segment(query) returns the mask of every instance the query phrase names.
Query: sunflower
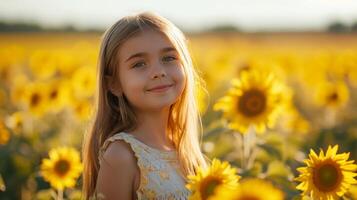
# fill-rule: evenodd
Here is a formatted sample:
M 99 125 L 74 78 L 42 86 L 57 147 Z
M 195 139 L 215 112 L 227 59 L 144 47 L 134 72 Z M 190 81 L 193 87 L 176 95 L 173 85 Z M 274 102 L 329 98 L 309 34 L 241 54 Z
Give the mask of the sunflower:
M 24 98 L 25 103 L 30 113 L 36 116 L 42 116 L 47 110 L 48 103 L 47 92 L 47 86 L 43 83 L 35 82 L 37 83 L 31 83 L 25 91 Z
M 55 53 L 51 51 L 37 50 L 32 53 L 29 59 L 29 66 L 31 70 L 33 75 L 37 78 L 44 79 L 51 78 L 56 72 L 58 66 L 56 59 L 56 55 Z
M 233 87 L 229 90 L 227 95 L 218 100 L 212 109 L 217 110 L 222 110 L 224 118 L 228 120 L 228 124 L 229 128 L 239 131 L 244 134 L 246 132 L 250 125 L 253 125 L 258 133 L 261 133 L 265 131 L 267 127 L 273 127 L 280 112 L 284 101 L 282 97 L 284 90 L 284 85 L 278 82 L 272 74 L 259 73 L 258 71 L 252 70 L 247 71 L 242 71 L 239 79 L 233 79 L 232 82 Z
M 72 74 L 75 69 L 81 64 L 80 56 L 81 52 L 73 50 L 65 49 L 67 50 L 57 50 L 56 54 L 58 66 L 58 72 L 65 77 L 67 77 L 71 74 Z
M 337 154 L 338 144 L 333 147 L 329 146 L 325 156 L 324 153 L 321 149 L 318 156 L 311 148 L 309 158 L 304 161 L 306 163 L 307 167 L 301 167 L 297 169 L 300 173 L 299 177 L 294 179 L 301 182 L 296 188 L 303 191 L 303 195 L 308 195 L 315 199 L 326 200 L 337 199 L 345 194 L 351 184 L 355 184 L 357 182 L 354 178 L 357 174 L 355 172 L 357 168 L 357 164 L 353 164 L 354 160 L 347 161 L 349 157 L 349 153 Z
M 357 185 L 351 185 L 351 187 L 349 189 L 349 196 L 353 199 L 357 199 Z
M 26 85 L 27 86 L 30 82 L 26 76 L 22 74 L 18 74 L 11 79 L 10 97 L 13 104 L 16 105 L 24 103 L 26 98 L 26 93 L 27 87 L 23 87 Z
M 81 67 L 74 72 L 72 76 L 71 81 L 73 89 L 73 91 L 76 97 L 81 98 L 91 97 L 94 94 L 96 82 L 96 72 L 94 68 L 90 67 Z
M 249 178 L 241 181 L 238 187 L 234 188 L 235 189 L 225 188 L 221 187 L 217 189 L 217 194 L 215 198 L 211 198 L 208 200 L 219 200 L 223 199 L 228 200 L 284 200 L 284 193 L 279 189 L 275 187 L 269 182 L 256 178 Z
M 76 118 L 80 121 L 84 121 L 88 119 L 89 119 L 90 116 L 92 111 L 92 103 L 88 100 L 78 100 L 73 102 L 72 101 L 71 106 L 72 110 Z
M 49 81 L 47 92 L 47 96 L 49 107 L 48 109 L 56 113 L 60 111 L 70 102 L 71 98 L 71 96 L 70 85 L 68 81 L 60 80 L 56 80 Z
M 345 83 L 341 82 L 333 83 L 328 82 L 324 82 L 319 85 L 315 96 L 315 101 L 318 105 L 330 108 L 337 109 L 342 107 L 346 105 L 349 99 L 349 91 Z
M 310 125 L 308 120 L 302 116 L 300 112 L 292 105 L 290 105 L 289 108 L 283 110 L 285 110 L 286 111 L 282 120 L 283 126 L 286 130 L 287 131 L 291 133 L 296 133 L 307 134 L 311 128 L 311 125 Z
M 240 176 L 236 175 L 236 169 L 231 167 L 227 161 L 222 162 L 217 159 L 213 159 L 212 164 L 207 169 L 203 169 L 199 168 L 197 174 L 194 176 L 188 176 L 189 182 L 186 187 L 192 191 L 192 195 L 188 198 L 191 200 L 205 200 L 210 197 L 215 196 L 215 189 L 218 187 L 234 188 L 238 185 L 238 181 L 240 178 Z
M 64 187 L 74 187 L 77 179 L 80 175 L 82 171 L 83 167 L 80 161 L 80 157 L 79 153 L 76 149 L 69 147 L 58 147 L 60 148 L 51 149 L 49 153 L 49 159 L 43 159 L 41 166 L 41 173 L 45 180 L 49 182 L 53 188 L 64 190 Z

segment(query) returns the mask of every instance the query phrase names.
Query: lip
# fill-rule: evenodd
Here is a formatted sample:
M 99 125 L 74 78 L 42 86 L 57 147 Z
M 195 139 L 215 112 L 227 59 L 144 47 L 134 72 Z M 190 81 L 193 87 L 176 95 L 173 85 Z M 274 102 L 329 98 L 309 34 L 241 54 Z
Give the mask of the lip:
M 171 87 L 175 84 L 170 84 L 166 85 L 162 85 L 154 87 L 150 89 L 147 90 L 149 91 L 164 91 L 170 87 Z

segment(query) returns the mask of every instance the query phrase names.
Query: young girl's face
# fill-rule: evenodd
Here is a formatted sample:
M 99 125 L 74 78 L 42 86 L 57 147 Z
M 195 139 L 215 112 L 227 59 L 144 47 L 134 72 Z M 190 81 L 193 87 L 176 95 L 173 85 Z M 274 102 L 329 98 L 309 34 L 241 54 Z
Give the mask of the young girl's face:
M 184 71 L 183 66 L 178 53 L 169 39 L 162 33 L 152 30 L 144 30 L 125 41 L 118 50 L 119 66 L 119 74 L 121 89 L 131 105 L 136 109 L 141 110 L 157 110 L 172 105 L 180 96 L 184 90 L 186 77 Z M 158 89 L 153 89 L 158 87 Z

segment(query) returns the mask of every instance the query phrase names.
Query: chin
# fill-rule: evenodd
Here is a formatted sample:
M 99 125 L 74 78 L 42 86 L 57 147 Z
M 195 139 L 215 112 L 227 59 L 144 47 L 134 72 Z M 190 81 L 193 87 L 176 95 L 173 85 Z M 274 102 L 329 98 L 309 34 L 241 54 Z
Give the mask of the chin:
M 152 103 L 149 105 L 147 106 L 150 107 L 152 109 L 158 110 L 166 108 L 168 108 L 173 104 L 175 103 L 177 99 L 172 99 L 165 101 L 163 100 L 159 102 L 153 103 Z

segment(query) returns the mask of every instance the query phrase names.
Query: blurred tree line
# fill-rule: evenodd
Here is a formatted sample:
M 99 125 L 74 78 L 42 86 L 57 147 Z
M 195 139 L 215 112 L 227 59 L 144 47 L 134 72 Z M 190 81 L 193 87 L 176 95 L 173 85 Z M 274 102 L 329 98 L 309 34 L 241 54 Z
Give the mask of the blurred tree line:
M 43 27 L 35 23 L 21 22 L 8 22 L 0 21 L 0 32 L 102 32 L 105 30 L 99 29 L 94 29 L 96 28 L 90 29 L 78 29 L 71 25 L 55 28 L 49 28 Z
M 79 29 L 71 25 L 64 26 L 56 28 L 49 28 L 43 27 L 35 23 L 25 22 L 10 22 L 0 21 L 0 32 L 104 32 L 104 30 L 97 28 L 83 29 Z M 357 32 L 357 21 L 350 25 L 348 25 L 342 22 L 336 21 L 328 25 L 325 29 L 326 32 L 341 33 L 353 32 Z M 244 32 L 243 30 L 231 24 L 223 24 L 215 26 L 206 29 L 201 32 Z M 308 31 L 310 30 L 305 30 Z

